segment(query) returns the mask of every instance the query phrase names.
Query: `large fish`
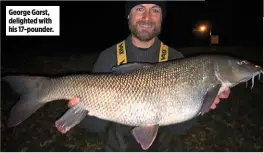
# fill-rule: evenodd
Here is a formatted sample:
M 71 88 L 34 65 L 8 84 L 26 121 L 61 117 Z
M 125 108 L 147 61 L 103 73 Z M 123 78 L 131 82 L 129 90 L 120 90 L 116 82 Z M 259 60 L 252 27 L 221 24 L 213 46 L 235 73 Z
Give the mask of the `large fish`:
M 231 88 L 241 83 L 250 80 L 254 81 L 254 76 L 262 74 L 262 68 L 247 61 L 223 55 L 202 55 L 198 56 L 155 64 L 141 63 L 131 63 L 112 68 L 114 73 L 71 75 L 51 78 L 38 76 L 7 76 L 2 79 L 7 81 L 15 91 L 21 95 L 20 101 L 12 108 L 8 122 L 9 127 L 15 126 L 19 124 L 48 102 L 60 99 L 65 99 L 69 100 L 75 97 L 80 98 L 81 102 L 68 110 L 62 117 L 55 122 L 56 127 L 60 132 L 65 133 L 81 121 L 86 115 L 95 116 L 102 119 L 118 123 L 135 127 L 131 132 L 144 150 L 148 149 L 152 144 L 156 137 L 158 127 L 183 122 L 208 112 L 215 98 L 219 94 L 227 87 Z

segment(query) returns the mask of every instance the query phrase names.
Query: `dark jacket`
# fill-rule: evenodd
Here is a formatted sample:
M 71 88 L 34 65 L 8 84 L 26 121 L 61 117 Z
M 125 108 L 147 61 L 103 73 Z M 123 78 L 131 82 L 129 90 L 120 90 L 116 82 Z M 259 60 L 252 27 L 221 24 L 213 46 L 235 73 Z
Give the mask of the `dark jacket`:
M 126 46 L 127 56 L 128 62 L 147 62 L 154 63 L 158 62 L 160 46 L 161 41 L 158 39 L 156 39 L 153 45 L 149 48 L 148 49 L 138 48 L 133 45 L 131 41 L 131 36 L 130 36 L 125 40 Z M 94 66 L 93 72 L 110 72 L 112 67 L 116 65 L 117 64 L 116 45 L 114 45 L 101 52 Z M 175 59 L 182 58 L 184 57 L 182 53 L 170 47 L 169 48 L 169 60 Z

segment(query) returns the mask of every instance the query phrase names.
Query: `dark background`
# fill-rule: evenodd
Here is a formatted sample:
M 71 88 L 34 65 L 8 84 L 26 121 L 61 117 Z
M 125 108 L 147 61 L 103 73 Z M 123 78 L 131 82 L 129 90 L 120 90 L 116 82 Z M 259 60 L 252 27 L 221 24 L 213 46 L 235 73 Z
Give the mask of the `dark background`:
M 1 11 L 5 12 L 5 5 L 60 5 L 60 36 L 21 36 L 17 37 L 11 36 L 5 37 L 5 22 L 0 22 L 2 25 L 2 52 L 17 53 L 25 53 L 29 52 L 30 48 L 41 54 L 50 52 L 55 53 L 51 48 L 56 48 L 56 53 L 62 54 L 66 52 L 70 53 L 83 52 L 96 52 L 101 51 L 112 45 L 113 45 L 126 38 L 129 34 L 124 7 L 124 2 L 85 2 L 81 1 L 77 2 L 70 1 L 58 2 L 23 2 L 2 2 Z M 177 1 L 173 2 L 168 2 L 168 7 L 167 14 L 160 37 L 167 44 L 177 49 L 178 48 L 194 46 L 205 46 L 209 44 L 209 36 L 197 37 L 193 34 L 193 30 L 196 24 L 203 20 L 211 22 L 212 26 L 212 34 L 216 34 L 220 36 L 220 46 L 250 46 L 262 48 L 262 1 L 258 0 L 254 1 L 250 1 L 212 0 L 204 2 L 192 2 L 188 1 L 184 2 Z M 1 14 L 1 20 L 5 21 L 5 13 Z M 14 46 L 20 46 L 15 49 Z

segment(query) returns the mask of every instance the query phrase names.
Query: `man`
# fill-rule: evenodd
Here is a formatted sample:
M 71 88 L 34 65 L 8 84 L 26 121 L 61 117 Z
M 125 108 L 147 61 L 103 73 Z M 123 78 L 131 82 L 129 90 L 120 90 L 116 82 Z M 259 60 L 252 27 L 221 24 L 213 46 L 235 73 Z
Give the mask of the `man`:
M 124 64 L 128 62 L 151 62 L 149 63 L 163 62 L 169 60 L 183 58 L 182 54 L 174 49 L 163 44 L 157 37 L 160 34 L 162 21 L 164 20 L 166 12 L 165 3 L 161 1 L 155 2 L 146 2 L 139 1 L 135 2 L 126 2 L 126 9 L 129 28 L 132 34 L 124 41 L 112 46 L 101 53 L 94 66 L 93 72 L 111 72 L 112 67 L 120 64 Z M 137 144 L 130 131 L 134 128 L 114 123 L 112 123 L 108 130 L 108 139 L 107 139 L 105 151 L 141 151 L 140 145 Z M 177 144 L 173 144 L 173 139 L 176 135 L 184 132 L 194 124 L 195 120 L 196 119 L 180 124 L 164 127 L 160 127 L 158 133 L 157 137 L 153 144 L 149 150 L 158 151 L 182 151 Z M 100 120 L 92 117 L 88 117 L 86 122 L 88 127 L 93 125 L 98 128 L 106 126 L 109 122 Z M 219 104 L 219 98 L 227 98 L 229 94 L 229 89 L 227 89 L 227 93 L 220 97 L 217 97 L 211 108 L 215 110 L 217 102 Z M 69 107 L 79 102 L 79 99 L 72 99 L 69 103 Z

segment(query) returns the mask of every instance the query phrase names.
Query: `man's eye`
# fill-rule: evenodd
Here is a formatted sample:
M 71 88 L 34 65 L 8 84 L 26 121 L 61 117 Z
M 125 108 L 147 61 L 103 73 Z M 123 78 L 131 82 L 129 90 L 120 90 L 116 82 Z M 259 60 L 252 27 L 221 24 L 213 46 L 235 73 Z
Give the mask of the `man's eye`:
M 139 11 L 143 11 L 143 8 L 138 8 L 135 10 Z
M 157 9 L 156 9 L 151 10 L 155 13 L 158 13 L 161 12 Z

